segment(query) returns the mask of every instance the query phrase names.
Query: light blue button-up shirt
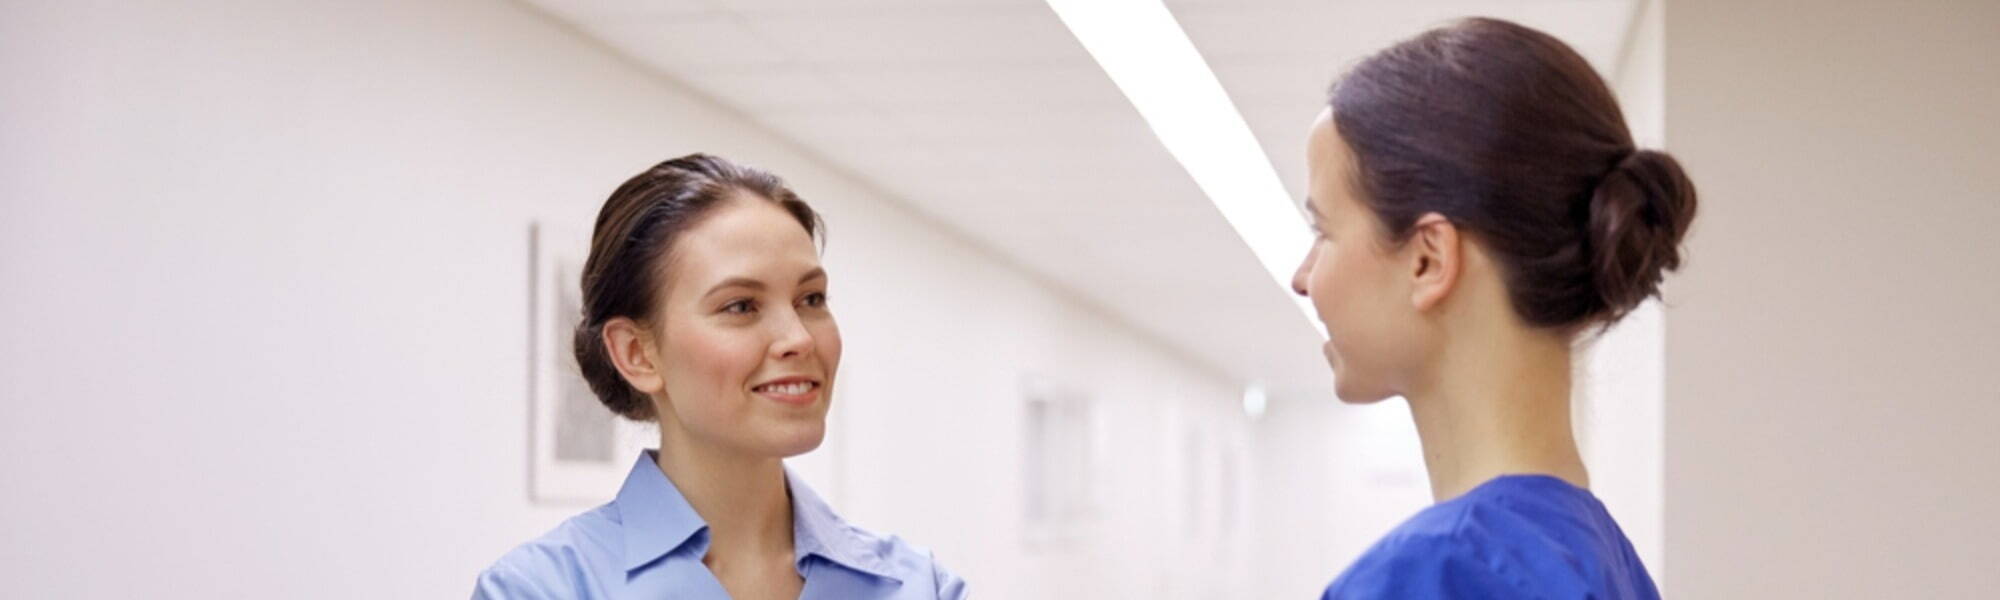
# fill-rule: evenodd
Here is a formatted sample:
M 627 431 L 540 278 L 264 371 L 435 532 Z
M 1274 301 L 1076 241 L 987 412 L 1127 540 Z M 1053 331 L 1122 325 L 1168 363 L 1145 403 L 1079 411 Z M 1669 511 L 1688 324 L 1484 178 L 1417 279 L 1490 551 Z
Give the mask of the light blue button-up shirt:
M 728 599 L 727 592 L 702 562 L 710 545 L 709 528 L 657 465 L 654 450 L 640 455 L 614 501 L 569 519 L 550 532 L 509 552 L 479 575 L 472 597 L 477 600 L 574 598 L 580 600 L 639 598 Z M 958 600 L 965 597 L 964 582 L 939 566 L 930 553 L 892 536 L 879 536 L 843 522 L 811 489 L 787 470 L 786 475 L 793 506 L 795 567 L 804 579 L 800 600 Z

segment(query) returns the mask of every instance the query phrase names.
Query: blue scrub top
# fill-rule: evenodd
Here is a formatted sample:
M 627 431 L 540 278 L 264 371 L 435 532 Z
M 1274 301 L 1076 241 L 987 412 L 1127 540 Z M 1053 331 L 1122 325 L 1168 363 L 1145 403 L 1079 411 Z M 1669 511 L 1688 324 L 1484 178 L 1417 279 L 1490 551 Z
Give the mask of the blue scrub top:
M 1628 540 L 1603 506 L 1591 493 L 1552 476 L 1510 475 L 1493 479 L 1457 498 L 1431 506 L 1391 531 L 1335 580 L 1324 593 L 1322 600 L 1402 598 L 1529 598 L 1617 600 L 1658 600 L 1659 592 Z
M 586 600 L 621 598 L 673 598 L 697 600 L 727 600 L 727 592 L 701 561 L 710 546 L 708 527 L 657 465 L 655 450 L 640 455 L 614 501 L 569 519 L 550 532 L 509 552 L 477 577 L 472 599 L 481 600 L 560 598 Z M 795 566 L 805 581 L 800 600 L 834 599 L 873 600 L 959 600 L 965 596 L 964 582 L 941 567 L 929 553 L 892 536 L 878 536 L 842 521 L 809 487 L 787 470 L 786 476 L 793 505 Z

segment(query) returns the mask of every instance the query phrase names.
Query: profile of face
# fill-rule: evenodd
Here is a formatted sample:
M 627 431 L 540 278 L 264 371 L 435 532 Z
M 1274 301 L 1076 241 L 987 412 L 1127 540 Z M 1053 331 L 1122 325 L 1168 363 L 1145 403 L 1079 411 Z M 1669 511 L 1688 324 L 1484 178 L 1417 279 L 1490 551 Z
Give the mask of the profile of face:
M 1311 126 L 1308 141 L 1308 197 L 1306 204 L 1316 239 L 1293 278 L 1292 290 L 1309 298 L 1330 337 L 1322 349 L 1334 373 L 1337 395 L 1347 403 L 1370 403 L 1404 393 L 1435 334 L 1423 311 L 1434 303 L 1424 269 L 1436 269 L 1423 258 L 1421 243 L 1393 244 L 1382 222 L 1357 196 L 1356 167 L 1352 152 L 1336 131 L 1331 111 L 1323 111 Z
M 663 433 L 736 454 L 784 458 L 810 451 L 822 442 L 834 379 L 841 353 L 841 339 L 826 297 L 828 279 L 811 236 L 796 218 L 771 201 L 741 196 L 721 203 L 676 239 L 667 253 L 651 323 L 642 326 L 627 320 L 624 327 L 650 327 L 640 335 L 620 336 L 608 324 L 607 335 L 615 347 L 622 337 L 642 349 L 650 369 L 626 369 L 626 380 L 653 399 Z

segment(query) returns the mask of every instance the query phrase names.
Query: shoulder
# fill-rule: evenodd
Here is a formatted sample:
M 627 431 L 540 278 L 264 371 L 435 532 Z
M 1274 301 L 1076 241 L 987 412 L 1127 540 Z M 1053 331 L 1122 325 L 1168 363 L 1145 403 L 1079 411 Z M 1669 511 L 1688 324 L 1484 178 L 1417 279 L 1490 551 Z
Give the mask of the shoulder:
M 1395 528 L 1369 548 L 1330 585 L 1323 596 L 1324 600 L 1355 598 L 1412 597 L 1454 598 L 1463 597 L 1495 597 L 1493 592 L 1506 587 L 1496 571 L 1478 551 L 1479 542 L 1466 531 L 1465 524 L 1471 512 L 1470 507 L 1454 504 L 1442 504 L 1425 509 Z
M 1606 560 L 1589 541 L 1592 537 L 1590 526 L 1597 512 L 1581 505 L 1562 490 L 1549 491 L 1534 487 L 1536 482 L 1507 481 L 1503 485 L 1485 486 L 1460 498 L 1427 508 L 1388 534 L 1360 558 L 1328 588 L 1326 598 L 1372 597 L 1507 598 L 1517 597 L 1580 598 L 1590 594 Z
M 513 548 L 478 575 L 473 595 L 474 599 L 555 598 L 592 597 L 587 590 L 596 588 L 594 572 L 613 566 L 623 552 L 614 507 L 606 505 L 572 517 L 540 536 Z
M 1500 598 L 1567 597 L 1548 588 L 1557 583 L 1536 575 L 1518 558 L 1541 553 L 1543 549 L 1520 547 L 1543 543 L 1539 536 L 1520 534 L 1536 526 L 1502 499 L 1487 495 L 1470 495 L 1426 508 L 1390 532 L 1369 549 L 1328 588 L 1323 598 L 1429 597 L 1434 598 Z

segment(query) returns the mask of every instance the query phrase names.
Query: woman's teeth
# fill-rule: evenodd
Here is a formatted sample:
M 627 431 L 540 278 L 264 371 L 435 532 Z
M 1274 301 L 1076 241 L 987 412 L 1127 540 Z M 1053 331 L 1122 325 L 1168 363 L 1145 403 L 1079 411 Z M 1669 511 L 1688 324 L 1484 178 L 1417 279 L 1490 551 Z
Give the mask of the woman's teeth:
M 816 384 L 809 382 L 795 382 L 797 383 L 775 384 L 769 384 L 757 387 L 756 391 L 790 395 L 798 395 L 803 394 L 813 389 Z

